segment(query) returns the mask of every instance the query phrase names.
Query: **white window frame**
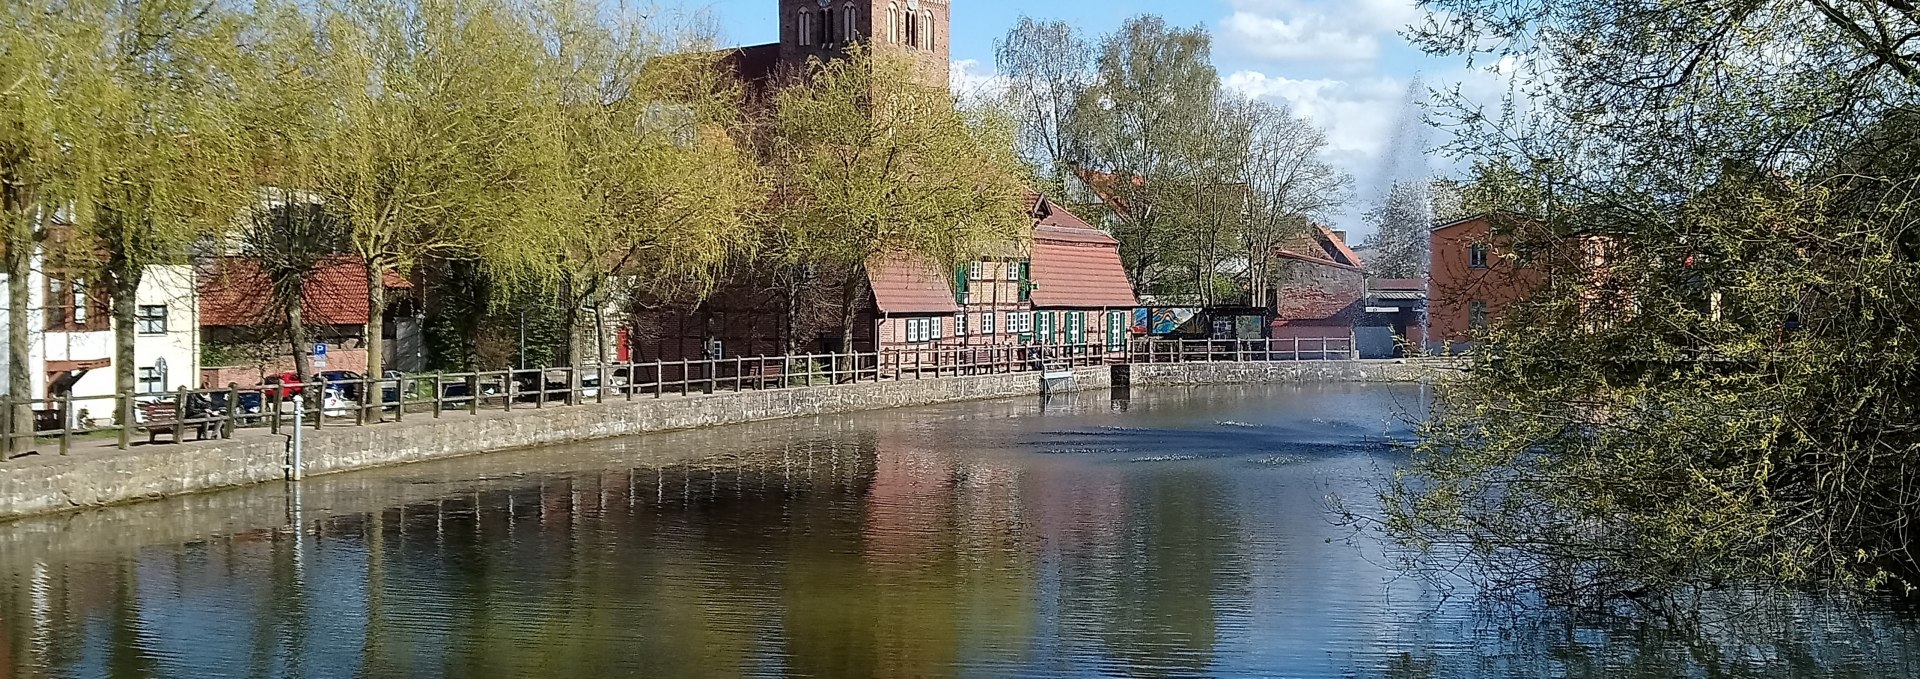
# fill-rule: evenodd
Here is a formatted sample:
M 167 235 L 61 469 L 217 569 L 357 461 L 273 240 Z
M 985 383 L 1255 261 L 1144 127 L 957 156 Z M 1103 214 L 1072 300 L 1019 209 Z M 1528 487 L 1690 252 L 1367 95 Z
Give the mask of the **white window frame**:
M 1008 260 L 1006 264 L 1005 280 L 1011 282 L 1019 282 L 1019 261 Z
M 155 394 L 167 392 L 164 384 L 165 376 L 155 367 L 139 367 L 136 379 L 136 393 L 143 394 Z
M 924 49 L 931 50 L 935 48 L 935 40 L 933 28 L 934 22 L 933 16 L 930 10 L 925 10 L 922 14 L 919 30 Z
M 965 337 L 968 333 L 968 314 L 965 312 L 955 313 L 955 337 Z
M 899 11 L 897 3 L 889 3 L 888 8 L 888 34 L 889 42 L 893 44 L 900 44 L 900 28 Z
M 971 280 L 985 280 L 985 263 L 977 260 L 970 264 L 970 271 L 969 276 Z
M 993 311 L 988 311 L 981 314 L 980 335 L 991 335 L 995 334 L 996 318 L 997 312 Z

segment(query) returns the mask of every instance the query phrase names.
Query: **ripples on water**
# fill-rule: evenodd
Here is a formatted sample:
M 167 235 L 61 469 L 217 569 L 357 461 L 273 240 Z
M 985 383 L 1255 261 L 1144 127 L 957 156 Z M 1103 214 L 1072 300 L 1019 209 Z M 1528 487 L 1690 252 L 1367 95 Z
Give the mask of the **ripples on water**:
M 1375 541 L 1331 524 L 1326 496 L 1365 503 L 1398 458 L 1393 446 L 1424 399 L 1417 387 L 1279 386 L 1077 395 L 1044 403 L 1023 399 L 729 427 L 310 479 L 296 493 L 275 485 L 0 525 L 0 677 L 991 677 L 1190 676 L 1315 677 L 1912 676 L 1918 632 L 1908 616 L 1772 595 L 1745 602 L 1740 633 L 1671 639 L 1658 626 L 1483 615 L 1461 591 L 1450 598 L 1382 567 L 1394 556 Z

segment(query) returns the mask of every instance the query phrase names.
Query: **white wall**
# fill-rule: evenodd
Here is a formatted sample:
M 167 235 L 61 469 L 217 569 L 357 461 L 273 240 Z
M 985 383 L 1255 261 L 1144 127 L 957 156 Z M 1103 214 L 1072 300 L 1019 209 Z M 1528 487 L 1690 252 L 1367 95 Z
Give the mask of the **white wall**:
M 136 304 L 168 306 L 168 333 L 135 338 L 136 367 L 152 367 L 161 356 L 168 362 L 167 388 L 196 387 L 199 373 L 197 301 L 192 267 L 183 264 L 150 267 L 136 295 Z M 45 278 L 37 262 L 29 280 L 29 305 L 31 398 L 44 397 L 47 387 L 46 362 L 64 360 L 108 360 L 109 366 L 91 371 L 74 384 L 74 397 L 110 396 L 116 391 L 113 374 L 114 334 L 111 330 L 92 332 L 48 332 L 44 330 Z M 4 354 L 7 302 L 5 291 L 6 275 L 0 272 L 0 384 L 4 384 L 8 368 Z M 111 406 L 87 404 L 99 419 Z
M 197 388 L 200 377 L 197 302 L 193 267 L 186 265 L 149 266 L 136 296 L 138 306 L 164 306 L 167 310 L 166 334 L 135 336 L 136 380 L 139 369 L 157 366 L 157 359 L 164 358 L 167 365 L 164 388 L 167 392 L 185 388 Z

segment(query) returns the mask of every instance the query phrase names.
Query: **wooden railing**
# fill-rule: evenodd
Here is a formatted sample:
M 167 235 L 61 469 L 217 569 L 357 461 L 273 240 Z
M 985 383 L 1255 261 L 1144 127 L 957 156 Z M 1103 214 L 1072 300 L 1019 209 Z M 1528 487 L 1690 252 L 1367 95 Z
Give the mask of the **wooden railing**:
M 1337 337 L 1260 339 L 1244 340 L 1139 340 L 1132 343 L 1128 359 L 1132 363 L 1226 362 L 1348 360 L 1355 356 L 1355 346 L 1351 336 Z
M 541 369 L 402 375 L 379 378 L 313 379 L 297 384 L 272 384 L 141 394 L 128 398 L 112 395 L 27 401 L 0 396 L 0 450 L 18 452 L 53 445 L 63 456 L 76 446 L 109 444 L 125 450 L 141 435 L 178 442 L 203 432 L 210 437 L 231 437 L 244 429 L 279 433 L 291 427 L 359 426 L 490 410 L 506 411 L 672 396 L 1051 370 L 1123 362 L 1128 352 L 1095 344 L 1003 347 L 955 347 L 891 350 L 884 352 L 641 362 Z M 24 404 L 35 413 L 32 431 L 13 431 L 7 412 Z M 307 398 L 303 416 L 295 417 L 293 401 Z

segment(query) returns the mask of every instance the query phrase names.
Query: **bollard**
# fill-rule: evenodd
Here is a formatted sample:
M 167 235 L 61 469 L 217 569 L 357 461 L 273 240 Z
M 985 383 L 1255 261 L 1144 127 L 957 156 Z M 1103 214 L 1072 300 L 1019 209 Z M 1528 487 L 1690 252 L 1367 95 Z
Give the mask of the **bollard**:
M 62 423 L 58 453 L 62 456 L 67 456 L 71 448 L 71 439 L 73 422 L 72 397 L 70 392 L 61 397 L 60 403 Z
M 239 392 L 237 384 L 230 381 L 227 394 L 227 406 L 222 438 L 231 439 L 237 429 L 237 423 L 240 410 L 238 398 Z

